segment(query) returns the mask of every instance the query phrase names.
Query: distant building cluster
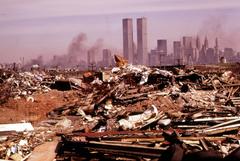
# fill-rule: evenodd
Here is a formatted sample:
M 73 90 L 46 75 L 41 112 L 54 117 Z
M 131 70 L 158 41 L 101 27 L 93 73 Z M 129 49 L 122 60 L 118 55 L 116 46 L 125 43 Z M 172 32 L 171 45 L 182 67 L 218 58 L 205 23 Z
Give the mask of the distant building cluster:
M 147 17 L 136 18 L 136 34 L 133 33 L 133 18 L 126 18 L 122 19 L 123 43 L 123 56 L 127 59 L 129 63 L 134 64 L 152 66 L 184 65 L 205 64 L 229 63 L 240 62 L 240 52 L 237 52 L 232 48 L 227 47 L 223 48 L 220 47 L 218 38 L 215 38 L 214 45 L 210 46 L 207 36 L 201 42 L 200 36 L 183 36 L 180 40 L 174 41 L 169 45 L 169 40 L 160 38 L 156 40 L 156 47 L 152 49 L 149 49 L 148 44 L 148 34 Z M 86 34 L 80 33 L 77 37 L 73 39 L 70 45 L 68 54 L 62 55 L 55 55 L 49 63 L 50 64 L 44 64 L 43 57 L 41 56 L 31 60 L 30 62 L 25 63 L 24 58 L 20 58 L 20 63 L 8 64 L 0 64 L 0 68 L 11 68 L 15 69 L 22 68 L 30 68 L 36 64 L 40 66 L 56 68 L 83 70 L 97 70 L 101 68 L 108 68 L 114 66 L 113 56 L 121 53 L 113 53 L 112 49 L 102 48 L 101 41 L 97 41 L 94 45 L 88 47 L 84 46 L 86 38 Z M 134 41 L 134 35 L 136 35 L 136 44 Z M 102 59 L 98 60 L 101 53 Z M 87 58 L 83 58 L 82 55 L 87 56 Z M 172 46 L 170 51 L 168 46 Z
M 137 18 L 137 51 L 133 39 L 133 20 L 130 18 L 126 18 L 122 20 L 123 28 L 123 55 L 130 63 L 135 64 L 140 64 L 152 66 L 170 65 L 203 64 L 214 64 L 222 62 L 240 62 L 240 53 L 235 52 L 232 48 L 224 48 L 224 50 L 220 50 L 218 40 L 218 38 L 215 39 L 215 44 L 213 48 L 209 46 L 208 38 L 206 36 L 202 44 L 198 35 L 196 38 L 189 36 L 183 36 L 182 41 L 173 41 L 173 54 L 168 51 L 168 43 L 166 39 L 161 39 L 157 40 L 157 47 L 148 51 L 147 32 L 147 20 L 144 16 L 143 18 Z
M 97 53 L 90 53 L 92 52 L 88 51 L 87 59 L 88 69 L 93 70 L 99 69 L 100 68 L 109 67 L 113 66 L 114 60 L 113 61 L 113 56 L 110 49 L 103 49 L 102 52 L 102 60 L 98 61 L 96 61 L 96 56 L 95 54 Z

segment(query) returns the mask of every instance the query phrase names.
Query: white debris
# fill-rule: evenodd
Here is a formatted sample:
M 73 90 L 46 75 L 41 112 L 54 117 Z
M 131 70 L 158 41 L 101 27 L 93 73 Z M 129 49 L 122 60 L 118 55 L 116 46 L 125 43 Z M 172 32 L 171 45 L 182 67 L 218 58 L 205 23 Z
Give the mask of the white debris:
M 0 124 L 0 132 L 7 131 L 15 131 L 19 132 L 28 131 L 33 131 L 34 129 L 31 123 L 18 123 L 14 124 Z

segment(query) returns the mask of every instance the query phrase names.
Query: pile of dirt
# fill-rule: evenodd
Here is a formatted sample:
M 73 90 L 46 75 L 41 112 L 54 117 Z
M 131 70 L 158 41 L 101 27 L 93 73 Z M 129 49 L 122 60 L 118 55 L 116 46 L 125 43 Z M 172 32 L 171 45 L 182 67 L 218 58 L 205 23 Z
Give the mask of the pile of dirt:
M 78 97 L 77 92 L 72 90 L 73 91 L 63 91 L 51 90 L 50 92 L 46 93 L 39 93 L 34 95 L 34 102 L 28 101 L 24 98 L 19 99 L 15 100 L 14 99 L 10 99 L 5 103 L 1 105 L 0 106 L 0 123 L 14 123 L 22 121 L 26 121 L 30 122 L 35 123 L 42 120 L 46 118 L 46 114 L 50 111 L 54 109 L 70 103 L 76 101 L 77 101 Z

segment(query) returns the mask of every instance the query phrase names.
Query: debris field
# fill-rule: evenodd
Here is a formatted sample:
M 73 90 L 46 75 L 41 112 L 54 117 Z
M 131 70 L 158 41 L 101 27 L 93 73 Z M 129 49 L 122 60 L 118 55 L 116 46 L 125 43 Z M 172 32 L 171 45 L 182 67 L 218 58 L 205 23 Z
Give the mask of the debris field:
M 0 69 L 0 108 L 2 116 L 0 116 L 0 159 L 19 161 L 27 160 L 32 155 L 34 148 L 46 142 L 50 142 L 57 139 L 59 143 L 56 148 L 56 161 L 70 160 L 159 160 L 163 161 L 220 160 L 229 161 L 240 160 L 240 138 L 239 134 L 240 124 L 240 83 L 239 74 L 230 68 L 223 68 L 219 66 L 215 69 L 183 66 L 162 68 L 128 64 L 121 56 L 115 56 L 116 67 L 96 72 L 88 71 L 75 75 L 69 75 L 57 72 L 53 73 L 48 71 L 17 72 L 5 69 Z M 239 64 L 234 64 L 235 69 L 239 69 Z

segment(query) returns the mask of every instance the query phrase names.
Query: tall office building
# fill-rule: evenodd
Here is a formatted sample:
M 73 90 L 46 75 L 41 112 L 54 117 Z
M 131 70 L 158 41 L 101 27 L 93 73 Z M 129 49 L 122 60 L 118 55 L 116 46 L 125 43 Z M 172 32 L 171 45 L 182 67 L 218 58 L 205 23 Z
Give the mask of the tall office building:
M 103 60 L 102 61 L 104 66 L 107 67 L 111 66 L 112 64 L 112 60 L 111 51 L 108 49 L 103 49 Z
M 215 41 L 215 47 L 214 45 L 215 55 L 216 63 L 219 63 L 220 56 L 219 55 L 219 49 L 218 38 L 216 38 Z
M 87 61 L 88 65 L 96 64 L 95 55 L 95 53 L 93 51 L 89 50 L 87 54 Z
M 142 64 L 146 65 L 148 61 L 147 60 L 148 56 L 147 47 L 147 20 L 144 16 L 143 18 L 138 18 L 137 21 L 137 62 L 138 64 Z
M 209 47 L 208 45 L 208 41 L 207 37 L 205 37 L 201 50 L 199 56 L 199 63 L 202 64 L 206 64 L 208 60 L 206 60 L 208 56 L 207 57 L 207 51 Z M 210 51 L 211 51 L 210 49 L 209 52 L 208 53 L 212 53 Z
M 159 64 L 161 65 L 165 64 L 167 60 L 166 61 L 167 53 L 167 40 L 163 39 L 159 40 L 157 40 L 157 52 L 159 55 Z
M 133 26 L 132 19 L 128 18 L 122 20 L 123 28 L 123 56 L 130 62 L 128 63 L 133 63 L 133 53 L 134 55 L 133 46 Z
M 204 42 L 204 46 L 207 50 L 209 48 L 208 41 L 207 37 L 206 36 Z
M 192 64 L 194 61 L 194 51 L 193 46 L 195 46 L 195 44 L 193 44 L 193 38 L 188 36 L 184 36 L 183 39 L 183 63 L 186 64 Z
M 196 48 L 199 50 L 201 50 L 201 42 L 199 36 L 197 36 L 196 41 Z
M 218 50 L 219 49 L 218 38 L 216 38 L 215 41 L 215 49 Z
M 174 64 L 180 65 L 182 60 L 181 53 L 181 42 L 179 41 L 174 41 L 173 44 L 173 52 L 174 60 Z
M 151 51 L 148 55 L 149 59 L 148 57 L 149 65 L 150 66 L 159 66 L 160 64 L 159 60 L 160 62 L 160 55 L 158 51 L 159 50 L 151 50 Z
M 163 40 L 165 39 L 161 40 L 157 40 L 157 50 L 163 55 L 167 55 L 167 40 Z
M 213 64 L 217 63 L 217 59 L 215 53 L 215 49 L 213 48 L 207 48 L 205 58 L 204 64 Z
M 186 48 L 192 48 L 192 37 L 188 36 L 184 36 L 183 39 L 183 47 Z

